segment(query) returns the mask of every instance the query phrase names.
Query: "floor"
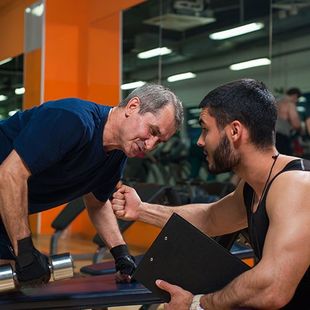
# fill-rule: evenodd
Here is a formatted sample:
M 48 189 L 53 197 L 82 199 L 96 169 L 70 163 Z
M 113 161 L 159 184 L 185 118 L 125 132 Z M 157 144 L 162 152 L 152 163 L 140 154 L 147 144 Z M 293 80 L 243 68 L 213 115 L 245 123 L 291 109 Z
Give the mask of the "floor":
M 81 267 L 92 263 L 91 256 L 97 251 L 97 246 L 91 241 L 79 238 L 75 238 L 66 236 L 60 239 L 58 243 L 58 253 L 70 252 L 74 259 L 74 272 L 78 274 Z M 34 243 L 37 248 L 44 253 L 49 254 L 50 236 L 44 236 L 37 236 L 33 238 Z M 108 309 L 111 310 L 139 310 L 142 305 L 137 305 L 135 306 L 130 306 L 114 307 Z M 142 253 L 140 253 L 134 249 L 129 249 L 133 255 L 138 255 Z M 111 256 L 108 252 L 104 259 L 105 260 L 111 260 Z M 159 305 L 156 310 L 163 310 L 163 305 Z

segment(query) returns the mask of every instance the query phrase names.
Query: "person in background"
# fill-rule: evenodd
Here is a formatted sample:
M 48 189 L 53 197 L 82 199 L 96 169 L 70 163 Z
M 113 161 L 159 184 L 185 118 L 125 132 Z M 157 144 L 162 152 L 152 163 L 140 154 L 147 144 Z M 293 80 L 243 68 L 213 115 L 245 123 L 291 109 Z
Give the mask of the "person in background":
M 115 260 L 117 273 L 115 278 L 119 281 L 129 281 L 136 266 L 119 230 L 109 199 L 121 177 L 128 157 L 132 157 L 151 151 L 160 143 L 168 140 L 180 126 L 183 120 L 183 109 L 180 100 L 168 89 L 156 84 L 147 84 L 130 92 L 127 98 L 116 107 L 103 106 L 96 103 L 75 98 L 68 98 L 47 102 L 37 107 L 17 113 L 8 119 L 0 122 L 0 260 L 15 260 L 17 278 L 22 286 L 45 283 L 50 279 L 50 273 L 47 257 L 34 247 L 27 215 L 46 210 L 68 202 L 82 195 L 91 220 L 102 239 L 110 250 Z
M 283 154 L 289 155 L 293 155 L 293 148 L 292 141 L 293 133 L 298 132 L 301 128 L 301 121 L 296 108 L 298 99 L 301 95 L 301 91 L 297 88 L 290 88 L 286 93 L 286 95 L 277 102 L 277 106 L 278 116 L 276 124 L 276 146 L 279 152 Z
M 256 309 L 310 309 L 309 289 L 310 285 L 310 224 L 310 205 L 309 201 L 310 183 L 310 162 L 300 158 L 280 154 L 275 146 L 275 126 L 277 115 L 275 98 L 262 82 L 251 79 L 241 79 L 221 86 L 208 93 L 198 106 L 202 109 L 199 120 L 201 127 L 201 134 L 196 144 L 201 147 L 207 161 L 209 170 L 214 173 L 232 171 L 241 178 L 235 190 L 216 202 L 185 205 L 176 208 L 142 202 L 134 189 L 124 185 L 113 194 L 112 207 L 116 216 L 124 220 L 137 220 L 163 227 L 174 211 L 210 236 L 220 236 L 247 228 L 249 232 L 249 237 L 257 262 L 253 268 L 241 274 L 220 290 L 207 294 L 195 295 L 174 284 L 160 279 L 156 281 L 158 287 L 170 293 L 171 299 L 164 309 L 170 310 Z

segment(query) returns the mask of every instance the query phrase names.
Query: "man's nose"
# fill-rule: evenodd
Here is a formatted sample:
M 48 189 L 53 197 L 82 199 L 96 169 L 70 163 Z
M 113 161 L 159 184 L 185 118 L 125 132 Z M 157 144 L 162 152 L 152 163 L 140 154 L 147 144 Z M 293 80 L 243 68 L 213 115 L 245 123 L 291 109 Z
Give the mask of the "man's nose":
M 154 149 L 157 145 L 159 141 L 159 138 L 155 136 L 151 136 L 150 138 L 145 141 L 145 149 L 148 151 L 150 151 Z
M 202 136 L 203 135 L 200 135 L 197 141 L 197 146 L 200 147 L 204 147 L 205 143 L 204 144 L 204 140 Z

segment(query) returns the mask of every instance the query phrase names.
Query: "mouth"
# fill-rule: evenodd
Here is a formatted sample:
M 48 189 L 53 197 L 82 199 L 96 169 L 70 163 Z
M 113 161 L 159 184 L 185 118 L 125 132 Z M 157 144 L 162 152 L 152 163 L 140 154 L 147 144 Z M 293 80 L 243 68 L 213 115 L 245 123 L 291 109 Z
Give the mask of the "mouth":
M 139 153 L 145 153 L 144 142 L 140 141 L 136 142 L 137 148 L 138 146 Z

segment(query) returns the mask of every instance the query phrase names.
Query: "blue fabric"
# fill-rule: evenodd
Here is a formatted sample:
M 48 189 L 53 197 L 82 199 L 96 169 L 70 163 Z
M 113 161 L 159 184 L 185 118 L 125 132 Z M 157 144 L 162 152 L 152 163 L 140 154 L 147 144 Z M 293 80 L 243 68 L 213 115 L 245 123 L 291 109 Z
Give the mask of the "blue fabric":
M 122 175 L 127 156 L 122 151 L 116 150 L 106 153 L 103 147 L 103 131 L 110 107 L 99 105 L 95 103 L 74 98 L 68 98 L 59 100 L 47 102 L 39 106 L 26 111 L 17 113 L 7 120 L 0 122 L 0 163 L 14 148 L 30 170 L 32 174 L 28 181 L 28 191 L 29 213 L 36 213 L 70 201 L 92 191 L 96 198 L 104 202 L 109 198 Z

